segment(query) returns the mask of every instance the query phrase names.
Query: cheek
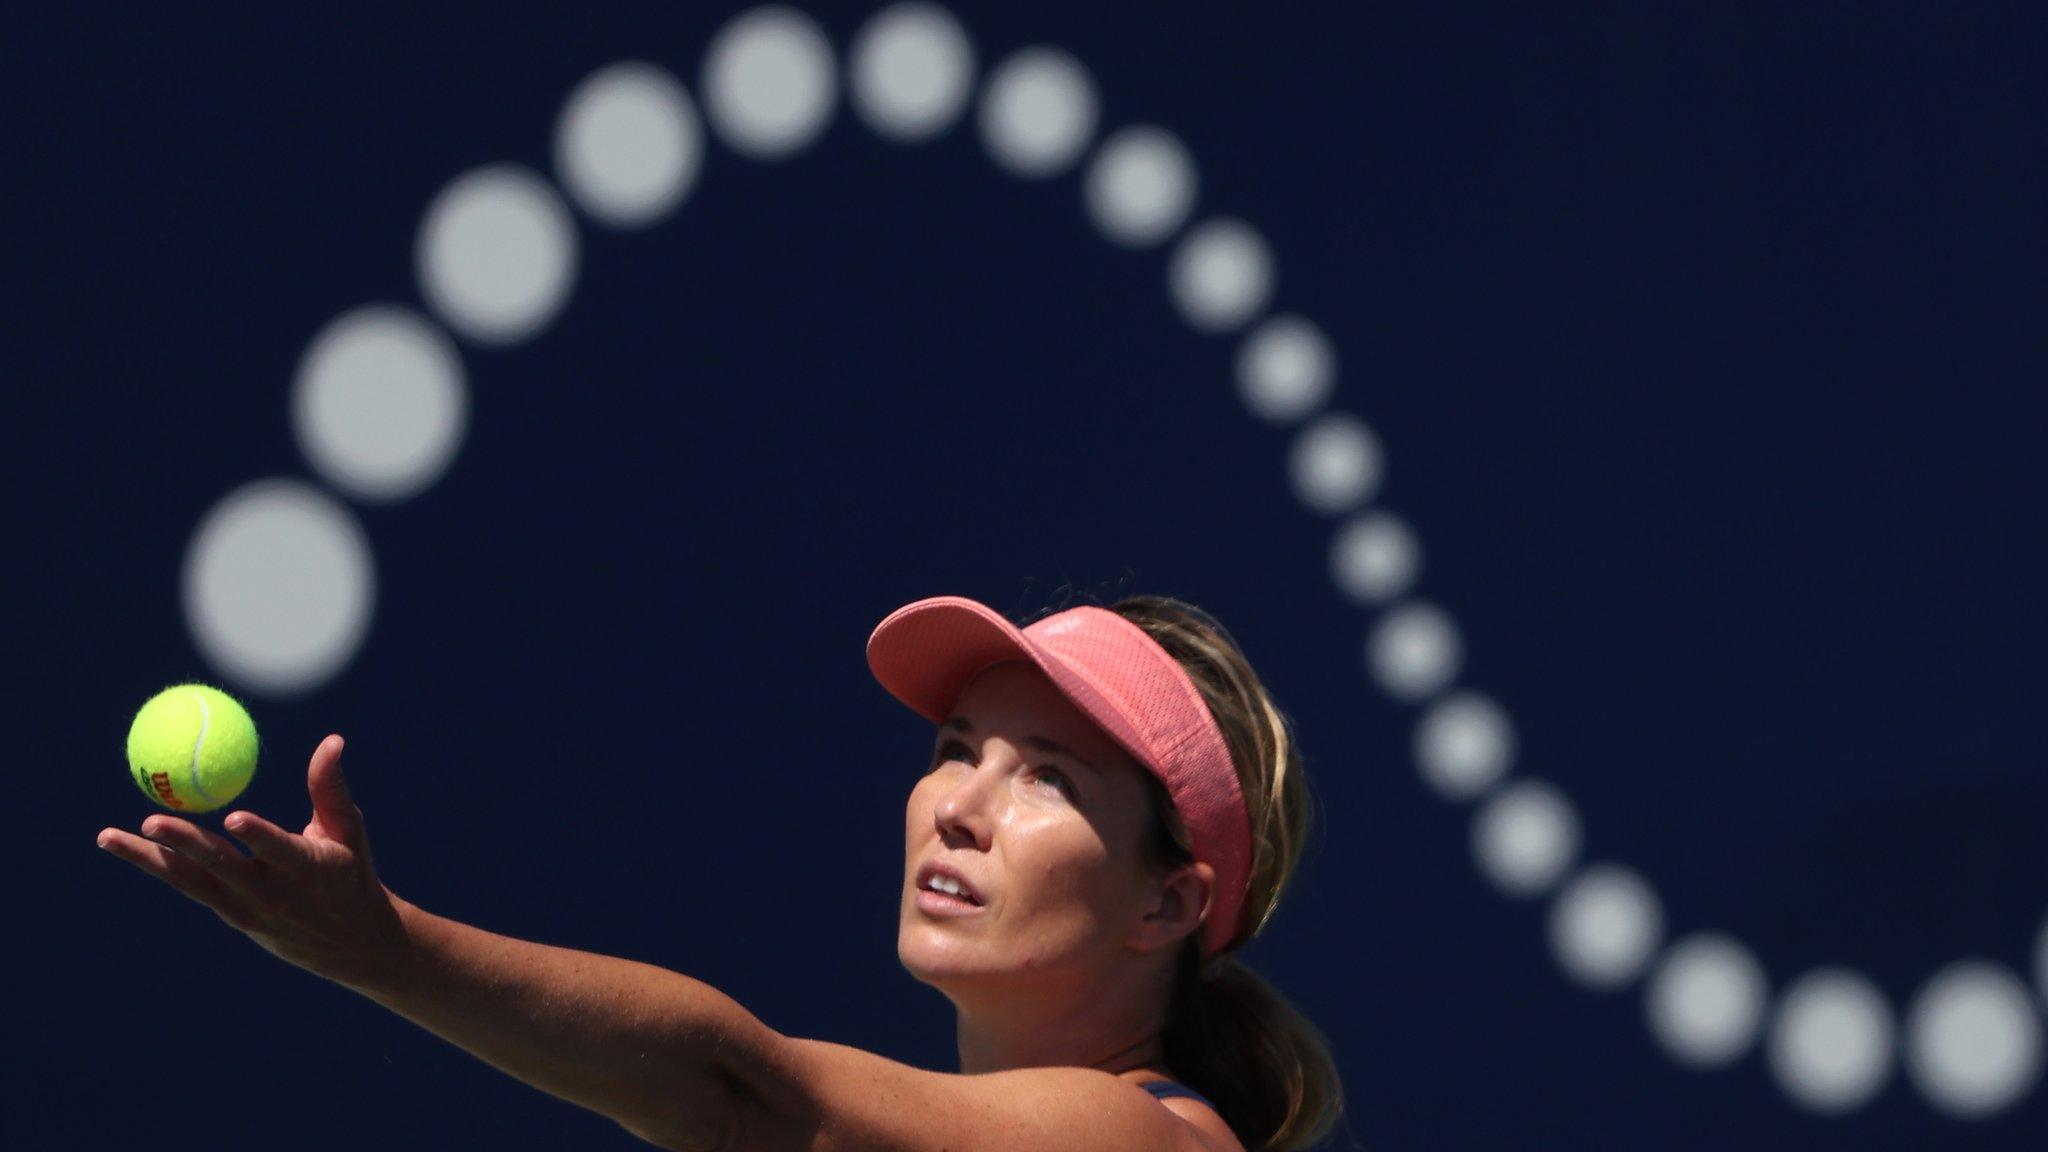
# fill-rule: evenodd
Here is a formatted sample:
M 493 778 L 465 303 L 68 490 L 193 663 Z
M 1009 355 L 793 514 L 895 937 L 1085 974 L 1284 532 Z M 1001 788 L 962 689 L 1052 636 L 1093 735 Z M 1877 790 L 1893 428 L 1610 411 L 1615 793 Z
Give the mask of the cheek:
M 1005 828 L 1006 852 L 1013 874 L 1023 883 L 1030 903 L 1065 904 L 1079 902 L 1098 907 L 1117 898 L 1103 845 L 1086 823 L 1056 817 L 1046 818 L 1022 817 Z

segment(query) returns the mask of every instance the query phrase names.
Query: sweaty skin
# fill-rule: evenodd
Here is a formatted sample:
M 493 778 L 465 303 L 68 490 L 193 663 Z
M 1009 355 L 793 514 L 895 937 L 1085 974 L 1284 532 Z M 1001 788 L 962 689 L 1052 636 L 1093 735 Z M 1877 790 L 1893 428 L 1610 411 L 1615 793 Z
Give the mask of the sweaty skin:
M 1210 865 L 1195 862 L 1170 872 L 1155 871 L 1144 856 L 1148 811 L 1143 768 L 1062 694 L 1034 664 L 1014 660 L 993 666 L 972 680 L 952 712 L 968 729 L 942 723 L 935 734 L 933 761 L 912 790 L 906 809 L 906 864 L 898 946 L 900 962 L 914 977 L 944 993 L 956 1008 L 960 1072 L 975 1073 L 1048 1065 L 1076 1065 L 1107 1071 L 1138 1084 L 1169 1078 L 1160 1043 L 1176 948 L 1199 928 L 1215 876 Z M 965 876 L 984 900 L 984 912 L 944 919 L 917 907 L 916 874 L 926 860 L 942 861 Z M 1207 1115 L 1215 1112 L 1183 1097 L 1165 1103 Z M 1038 738 L 1063 746 L 1069 753 L 1046 751 Z
M 910 789 L 899 960 L 956 1004 L 962 1074 L 929 1072 L 849 1046 L 779 1034 L 715 987 L 654 965 L 511 938 L 430 913 L 393 894 L 376 875 L 361 810 L 352 800 L 341 769 L 342 738 L 331 734 L 314 750 L 306 776 L 313 817 L 298 834 L 242 809 L 223 819 L 227 837 L 163 812 L 144 820 L 141 836 L 106 827 L 97 844 L 190 898 L 285 961 L 351 989 L 535 1087 L 609 1118 L 657 1147 L 694 1152 L 837 1152 L 876 1147 L 958 1152 L 961 1134 L 934 1118 L 977 1117 L 979 1146 L 1022 1152 L 1158 1149 L 1243 1152 L 1216 1112 L 1191 1098 L 1151 1101 L 1088 1070 L 1138 1084 L 1169 1078 L 1158 1040 L 1173 949 L 1198 929 L 1214 872 L 1200 863 L 1162 875 L 1143 864 L 1143 773 L 1030 665 L 1000 665 L 975 680 L 959 707 L 972 732 L 940 731 L 945 753 Z M 914 872 L 927 857 L 941 859 L 966 876 L 987 903 L 978 915 L 942 920 L 915 907 Z M 1059 756 L 1032 745 L 1041 736 L 1072 751 Z

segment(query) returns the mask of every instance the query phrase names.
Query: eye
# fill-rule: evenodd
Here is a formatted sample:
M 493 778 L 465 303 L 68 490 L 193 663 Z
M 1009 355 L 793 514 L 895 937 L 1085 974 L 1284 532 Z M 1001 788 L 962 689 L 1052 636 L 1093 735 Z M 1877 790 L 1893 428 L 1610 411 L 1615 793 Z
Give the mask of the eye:
M 1071 798 L 1076 797 L 1076 791 L 1070 780 L 1062 773 L 1048 766 L 1042 766 L 1040 770 L 1042 775 L 1057 781 L 1060 788 Z
M 960 741 L 950 739 L 941 743 L 935 751 L 931 764 L 927 771 L 934 770 L 942 764 L 956 760 L 971 761 L 973 757 L 971 749 Z M 1056 781 L 1059 787 L 1071 798 L 1078 798 L 1077 789 L 1065 774 L 1047 765 L 1042 765 L 1037 769 L 1041 777 L 1048 777 Z

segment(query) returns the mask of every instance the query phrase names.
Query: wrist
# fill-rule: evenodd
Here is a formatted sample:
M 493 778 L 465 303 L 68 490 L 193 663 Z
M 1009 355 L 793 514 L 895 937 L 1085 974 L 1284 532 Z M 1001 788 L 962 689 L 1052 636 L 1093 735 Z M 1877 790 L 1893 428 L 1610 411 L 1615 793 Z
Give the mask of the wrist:
M 405 900 L 386 888 L 391 916 L 381 942 L 347 972 L 335 975 L 335 982 L 388 1005 L 423 984 L 435 939 L 442 925 L 441 918 Z

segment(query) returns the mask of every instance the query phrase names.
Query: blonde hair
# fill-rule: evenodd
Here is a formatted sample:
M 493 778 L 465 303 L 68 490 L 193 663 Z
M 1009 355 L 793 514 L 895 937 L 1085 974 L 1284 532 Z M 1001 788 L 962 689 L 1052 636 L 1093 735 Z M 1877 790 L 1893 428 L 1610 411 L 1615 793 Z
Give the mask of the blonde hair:
M 1194 682 L 1226 739 L 1250 819 L 1253 854 L 1242 926 L 1225 948 L 1205 966 L 1200 957 L 1200 932 L 1191 934 L 1180 952 L 1162 1041 L 1164 1061 L 1178 1079 L 1209 1098 L 1248 1152 L 1292 1152 L 1313 1146 L 1327 1136 L 1345 1112 L 1341 1080 L 1325 1035 L 1277 989 L 1232 955 L 1270 921 L 1295 870 L 1312 824 L 1312 796 L 1289 718 L 1278 708 L 1230 634 L 1213 617 L 1192 604 L 1168 596 L 1136 594 L 1106 606 L 1139 627 L 1176 659 Z M 1151 858 L 1158 867 L 1176 867 L 1193 860 L 1184 828 L 1162 784 L 1148 774 L 1154 815 Z

